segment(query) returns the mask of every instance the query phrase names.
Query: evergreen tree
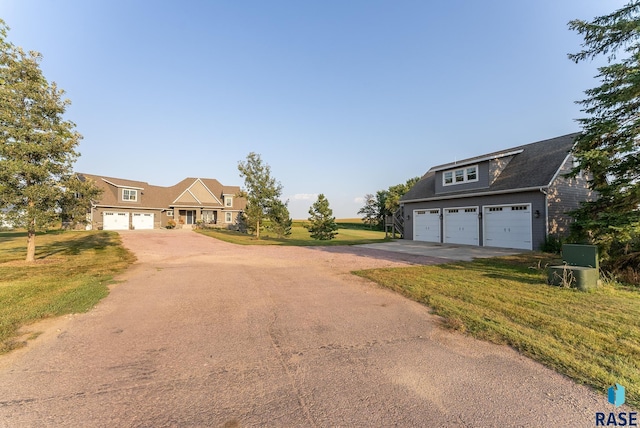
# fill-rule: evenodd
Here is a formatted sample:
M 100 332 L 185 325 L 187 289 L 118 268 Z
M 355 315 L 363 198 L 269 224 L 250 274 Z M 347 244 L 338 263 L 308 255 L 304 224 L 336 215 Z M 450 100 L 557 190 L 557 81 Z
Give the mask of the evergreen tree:
M 27 229 L 27 262 L 35 261 L 35 239 L 37 231 L 49 228 L 60 220 L 61 204 L 65 191 L 69 186 L 73 164 L 78 156 L 76 149 L 82 136 L 74 130 L 75 124 L 62 118 L 70 100 L 63 99 L 64 92 L 45 79 L 39 65 L 42 58 L 38 52 L 31 51 L 27 53 L 6 40 L 8 29 L 4 21 L 0 20 L 0 207 L 9 209 L 6 216 L 10 223 Z M 90 201 L 84 199 L 85 209 Z
M 292 221 L 287 205 L 288 204 L 276 199 L 269 208 L 268 213 L 268 217 L 270 221 L 269 229 L 276 234 L 278 238 L 284 238 L 291 235 Z
M 634 0 L 622 8 L 608 15 L 598 17 L 591 21 L 573 20 L 568 25 L 584 37 L 583 50 L 568 57 L 576 63 L 603 55 L 607 57 L 607 65 L 598 68 L 601 86 L 585 91 L 587 98 L 579 102 L 589 117 L 579 119 L 583 129 L 577 140 L 573 153 L 577 161 L 572 174 L 576 175 L 582 170 L 588 173 L 590 186 L 597 194 L 597 200 L 586 203 L 574 213 L 575 221 L 574 231 L 594 243 L 599 244 L 605 255 L 629 252 L 640 234 L 640 116 L 640 16 L 640 1 Z
M 247 156 L 246 162 L 238 162 L 238 168 L 240 176 L 244 178 L 246 190 L 243 193 L 247 200 L 247 205 L 245 211 L 246 219 L 246 223 L 249 229 L 254 231 L 256 238 L 260 240 L 260 230 L 262 226 L 263 220 L 268 213 L 271 207 L 277 204 L 282 191 L 282 185 L 271 176 L 271 169 L 268 164 L 264 164 L 259 154 L 252 152 Z
M 312 238 L 319 240 L 329 240 L 334 239 L 337 234 L 338 225 L 335 221 L 332 210 L 329 206 L 329 202 L 323 194 L 319 194 L 317 201 L 310 207 L 309 212 L 310 216 L 308 219 L 312 224 L 305 226 L 309 231 Z

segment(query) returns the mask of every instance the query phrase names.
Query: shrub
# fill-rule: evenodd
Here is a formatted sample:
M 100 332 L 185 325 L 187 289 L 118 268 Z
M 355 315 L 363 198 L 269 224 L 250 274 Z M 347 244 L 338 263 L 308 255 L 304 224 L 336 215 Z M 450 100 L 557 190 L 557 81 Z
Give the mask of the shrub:
M 548 235 L 545 239 L 541 249 L 544 252 L 551 253 L 560 254 L 562 249 L 562 245 L 564 242 L 563 238 L 553 235 Z
M 612 264 L 610 268 L 612 273 L 619 281 L 637 286 L 640 286 L 640 252 L 635 252 L 633 253 L 618 257 Z

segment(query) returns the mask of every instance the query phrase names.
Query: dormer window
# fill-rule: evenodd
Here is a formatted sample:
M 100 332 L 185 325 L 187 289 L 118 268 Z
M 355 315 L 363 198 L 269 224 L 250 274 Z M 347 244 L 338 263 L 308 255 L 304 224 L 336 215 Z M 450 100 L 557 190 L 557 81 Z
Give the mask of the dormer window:
M 133 202 L 137 201 L 137 197 L 138 191 L 134 189 L 128 189 L 124 188 L 126 189 L 122 189 L 122 200 L 125 201 L 129 201 Z
M 233 205 L 233 197 L 231 196 L 225 196 L 224 199 L 224 206 L 227 207 L 232 207 Z
M 460 168 L 443 172 L 443 185 L 447 186 L 472 182 L 478 181 L 478 169 L 477 165 L 473 165 L 462 168 Z
M 471 167 L 466 168 L 466 181 L 477 181 L 477 167 L 475 166 Z

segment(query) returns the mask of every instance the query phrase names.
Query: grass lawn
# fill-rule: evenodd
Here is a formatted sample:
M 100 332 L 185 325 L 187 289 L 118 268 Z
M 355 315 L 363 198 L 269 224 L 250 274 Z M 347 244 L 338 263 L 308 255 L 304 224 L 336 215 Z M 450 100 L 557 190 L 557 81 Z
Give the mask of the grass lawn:
M 0 232 L 0 355 L 25 344 L 15 340 L 21 327 L 46 318 L 72 313 L 85 312 L 94 306 L 97 302 L 108 294 L 108 285 L 112 280 L 113 276 L 123 270 L 134 261 L 134 256 L 120 245 L 120 239 L 116 233 L 100 231 L 56 231 L 38 235 L 36 239 L 36 263 L 27 265 L 24 261 L 26 254 L 26 232 Z
M 294 221 L 292 228 L 292 234 L 286 238 L 278 238 L 272 233 L 267 230 L 262 230 L 260 240 L 256 240 L 254 236 L 243 233 L 221 229 L 211 229 L 197 230 L 199 233 L 231 243 L 243 245 L 276 245 L 299 246 L 322 246 L 351 245 L 382 242 L 389 241 L 385 237 L 385 232 L 379 231 L 371 230 L 359 220 L 336 220 L 339 226 L 338 234 L 334 240 L 316 240 L 311 238 L 308 230 L 303 227 L 304 221 Z
M 446 326 L 478 338 L 511 346 L 526 355 L 583 384 L 588 385 L 605 394 L 608 387 L 616 383 L 627 386 L 627 404 L 640 408 L 640 289 L 606 283 L 593 292 L 586 292 L 546 285 L 545 264 L 555 262 L 548 254 L 523 255 L 441 265 L 359 271 L 355 273 L 401 293 L 432 308 L 433 312 L 444 317 Z

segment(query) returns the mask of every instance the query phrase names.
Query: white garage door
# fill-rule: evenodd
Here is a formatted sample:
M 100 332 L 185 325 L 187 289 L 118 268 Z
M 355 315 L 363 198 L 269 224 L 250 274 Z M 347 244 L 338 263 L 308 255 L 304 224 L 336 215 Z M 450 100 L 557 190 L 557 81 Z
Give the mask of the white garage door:
M 448 208 L 444 210 L 444 223 L 445 237 L 444 242 L 447 243 L 471 245 L 479 245 L 479 230 L 478 207 L 464 207 L 462 208 Z
M 484 245 L 486 246 L 532 250 L 532 231 L 531 208 L 531 204 L 523 204 L 519 205 L 512 205 L 484 207 Z
M 129 213 L 123 212 L 103 212 L 103 230 L 129 230 Z
M 154 228 L 154 213 L 133 213 L 132 222 L 133 227 L 137 230 L 150 229 Z
M 440 235 L 440 209 L 432 209 L 430 210 L 414 210 L 413 239 L 417 241 L 436 242 L 441 242 Z

